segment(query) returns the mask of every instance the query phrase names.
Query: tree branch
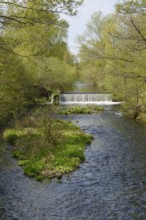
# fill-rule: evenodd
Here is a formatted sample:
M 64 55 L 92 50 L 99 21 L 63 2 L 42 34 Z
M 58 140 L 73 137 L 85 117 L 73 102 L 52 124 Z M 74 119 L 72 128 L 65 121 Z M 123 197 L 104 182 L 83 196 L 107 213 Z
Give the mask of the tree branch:
M 23 24 L 27 24 L 26 23 L 19 20 L 15 18 L 7 16 L 1 15 L 0 14 L 0 18 L 7 19 L 8 20 L 12 20 L 19 23 Z M 0 21 L 0 23 L 4 23 L 4 21 Z
M 133 26 L 137 32 L 141 37 L 144 42 L 146 42 L 146 38 L 145 38 L 139 28 L 134 22 L 131 16 L 130 20 Z
M 146 76 L 143 76 L 139 74 L 138 76 L 138 74 L 128 73 L 124 74 L 126 73 L 117 73 L 119 74 L 115 73 L 111 73 L 114 75 L 124 78 L 137 80 L 138 79 L 143 79 L 146 83 Z
M 41 8 L 41 9 L 30 7 L 25 6 L 18 4 L 17 4 L 13 2 L 8 2 L 2 1 L 4 2 L 0 2 L 0 4 L 7 5 L 12 5 L 23 9 L 30 10 L 34 11 L 41 12 L 48 14 L 52 13 L 57 14 L 73 15 L 77 15 L 75 14 L 77 13 L 72 11 L 74 10 L 70 10 L 65 4 L 69 4 L 67 3 L 63 2 L 61 6 L 61 2 L 59 3 L 60 2 L 52 3 L 52 1 L 49 5 L 48 1 L 46 4 L 39 4 L 39 6 L 46 7 L 46 9 Z M 74 4 L 72 3 L 71 2 L 72 6 L 71 8 L 75 8 L 82 3 L 76 2 Z M 54 11 L 53 9 L 54 7 Z
M 92 57 L 98 59 L 113 60 L 121 61 L 126 62 L 130 62 L 131 63 L 135 61 L 133 60 L 129 60 L 118 57 L 106 56 L 102 56 L 98 54 L 94 51 L 88 48 L 86 48 L 87 51 L 89 55 L 89 57 Z

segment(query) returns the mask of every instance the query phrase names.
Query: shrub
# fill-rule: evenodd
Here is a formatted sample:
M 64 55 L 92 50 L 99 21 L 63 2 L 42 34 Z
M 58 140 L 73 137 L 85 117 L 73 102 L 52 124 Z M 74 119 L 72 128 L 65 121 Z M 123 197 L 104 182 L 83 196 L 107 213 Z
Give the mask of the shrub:
M 17 138 L 21 136 L 22 136 L 23 132 L 22 131 L 18 131 L 14 129 L 6 129 L 3 134 L 3 138 L 10 144 L 14 144 Z
M 19 138 L 30 135 L 33 136 L 43 136 L 42 132 L 40 132 L 42 131 L 34 128 L 22 128 L 21 130 L 13 129 L 6 129 L 3 134 L 3 137 L 8 143 L 13 145 L 14 143 L 15 145 L 16 140 Z
M 85 160 L 84 152 L 86 145 L 90 143 L 92 138 L 91 135 L 88 135 L 82 132 L 80 128 L 72 124 L 72 123 L 59 120 L 55 120 L 54 117 L 50 117 L 51 113 L 48 114 L 48 109 L 41 111 L 37 111 L 33 114 L 22 120 L 22 125 L 21 122 L 17 123 L 17 129 L 7 129 L 3 134 L 3 136 L 9 143 L 14 145 L 13 152 L 13 156 L 18 158 L 18 164 L 23 167 L 24 173 L 41 181 L 43 179 L 50 179 L 54 177 L 61 178 L 62 174 L 71 172 L 77 168 L 81 162 Z M 33 117 L 33 124 L 31 118 Z M 29 118 L 32 122 L 30 124 Z M 34 127 L 25 127 L 28 126 L 33 126 Z
M 103 110 L 103 107 L 99 106 L 71 106 L 73 107 L 68 107 L 65 109 L 60 110 L 59 113 L 59 114 L 63 115 L 76 114 L 91 114 L 99 112 Z

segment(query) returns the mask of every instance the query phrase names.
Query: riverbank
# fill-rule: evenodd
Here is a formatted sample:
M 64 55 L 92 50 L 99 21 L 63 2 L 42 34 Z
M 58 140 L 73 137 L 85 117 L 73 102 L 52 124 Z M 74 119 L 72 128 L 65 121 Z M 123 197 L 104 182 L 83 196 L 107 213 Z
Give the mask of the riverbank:
M 64 174 L 70 173 L 76 169 L 85 159 L 84 153 L 86 146 L 90 143 L 92 139 L 91 135 L 86 134 L 78 127 L 74 125 L 70 122 L 64 122 L 66 121 L 56 119 L 52 117 L 53 112 L 49 112 L 47 108 L 38 109 L 30 115 L 22 119 L 16 123 L 15 128 L 11 129 L 6 129 L 3 135 L 6 141 L 13 146 L 12 155 L 18 159 L 18 164 L 24 169 L 24 173 L 29 176 L 35 178 L 40 181 L 45 180 L 49 180 L 55 177 L 60 178 Z

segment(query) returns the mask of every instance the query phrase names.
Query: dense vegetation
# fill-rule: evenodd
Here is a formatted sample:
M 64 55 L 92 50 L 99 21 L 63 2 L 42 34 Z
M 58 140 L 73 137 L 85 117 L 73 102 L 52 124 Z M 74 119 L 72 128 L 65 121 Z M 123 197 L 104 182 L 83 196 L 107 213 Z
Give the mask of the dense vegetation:
M 114 94 L 114 98 L 120 100 L 124 101 L 124 105 L 123 105 L 125 112 L 136 118 L 146 119 L 146 65 L 145 59 L 146 53 L 146 0 L 131 0 L 129 1 L 124 1 L 121 3 L 116 5 L 115 9 L 115 13 L 105 16 L 100 12 L 93 14 L 87 26 L 85 33 L 81 36 L 78 37 L 78 41 L 80 48 L 80 61 L 81 79 L 92 82 L 100 88 L 108 91 Z
M 95 106 L 90 105 L 86 106 L 73 106 L 65 108 L 64 107 L 61 109 L 60 110 L 58 113 L 61 115 L 65 115 L 76 114 L 95 114 L 99 112 L 103 111 L 104 107 L 102 106 Z
M 75 80 L 76 76 L 76 68 L 74 62 L 74 57 L 70 52 L 66 43 L 68 24 L 65 20 L 61 19 L 60 14 L 64 13 L 72 16 L 76 15 L 78 6 L 82 5 L 82 0 L 46 0 L 27 0 L 23 1 L 11 0 L 9 1 L 0 1 L 0 80 L 1 84 L 0 89 L 0 123 L 2 127 L 11 127 L 4 131 L 3 136 L 6 141 L 13 146 L 13 156 L 19 159 L 19 165 L 23 167 L 25 174 L 36 178 L 39 180 L 46 179 L 50 179 L 54 177 L 61 177 L 63 173 L 69 173 L 79 166 L 84 159 L 84 150 L 86 146 L 91 140 L 91 136 L 85 134 L 78 128 L 70 123 L 64 122 L 56 119 L 56 114 L 53 106 L 39 107 L 38 103 L 43 102 L 46 98 L 47 102 L 52 94 L 57 97 L 58 91 L 62 91 L 70 87 Z
M 60 178 L 64 173 L 69 173 L 76 169 L 85 158 L 84 153 L 86 145 L 90 143 L 92 138 L 91 135 L 86 134 L 81 131 L 80 128 L 72 124 L 72 123 L 59 120 L 55 120 L 50 116 L 54 115 L 55 109 L 52 112 L 51 108 L 48 115 L 48 107 L 46 108 L 43 107 L 39 109 L 38 108 L 29 115 L 20 120 L 16 124 L 15 129 L 6 129 L 3 135 L 9 144 L 13 144 L 13 156 L 19 159 L 19 165 L 24 168 L 24 173 L 39 180 L 50 179 L 54 177 Z
M 68 23 L 59 17 L 61 13 L 69 14 L 71 16 L 76 15 L 78 6 L 83 2 L 81 1 L 67 0 L 69 1 L 59 0 L 33 0 L 20 1 L 18 0 L 11 0 L 9 1 L 0 1 L 0 80 L 1 84 L 0 89 L 0 123 L 5 125 L 8 120 L 17 116 L 21 113 L 25 113 L 26 109 L 34 104 L 35 100 L 41 96 L 44 96 L 48 98 L 47 91 L 60 89 L 63 90 L 72 84 L 75 78 L 76 74 L 73 55 L 70 53 L 66 43 Z
M 71 86 L 77 76 L 74 62 L 75 58 L 70 52 L 66 44 L 68 23 L 59 17 L 61 13 L 68 14 L 72 16 L 76 14 L 78 6 L 82 4 L 83 0 L 67 0 L 69 1 L 59 0 L 36 1 L 28 0 L 24 1 L 10 0 L 10 1 L 0 1 L 0 80 L 1 84 L 0 89 L 0 123 L 5 125 L 10 118 L 18 117 L 19 113 L 24 114 L 27 108 L 34 105 L 35 101 L 42 97 L 48 98 L 51 92 L 55 90 L 64 90 Z M 78 37 L 78 41 L 80 48 L 80 62 L 78 66 L 78 72 L 82 80 L 90 82 L 97 85 L 101 90 L 105 90 L 114 94 L 114 98 L 125 102 L 124 110 L 136 118 L 145 118 L 145 103 L 146 99 L 145 88 L 146 73 L 145 72 L 145 59 L 146 29 L 145 25 L 146 19 L 146 4 L 144 0 L 130 0 L 117 4 L 115 8 L 115 13 L 105 16 L 100 12 L 93 14 L 87 26 L 87 30 L 83 35 Z

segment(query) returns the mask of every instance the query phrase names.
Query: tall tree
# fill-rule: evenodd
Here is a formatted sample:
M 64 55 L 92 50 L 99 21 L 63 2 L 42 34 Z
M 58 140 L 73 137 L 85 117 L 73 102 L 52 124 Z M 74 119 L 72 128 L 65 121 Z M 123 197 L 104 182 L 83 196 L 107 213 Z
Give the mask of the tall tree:
M 69 56 L 71 56 L 66 43 L 67 29 L 68 25 L 66 21 L 60 19 L 60 14 L 63 13 L 68 14 L 72 16 L 76 14 L 78 6 L 82 3 L 82 0 L 77 1 L 75 0 L 30 0 L 22 1 L 16 0 L 0 1 L 0 80 L 1 84 L 0 89 L 0 121 L 5 120 L 11 116 L 15 115 L 19 112 L 26 106 L 30 104 L 33 85 L 37 83 L 43 86 L 52 86 L 52 88 L 61 88 L 65 86 L 73 80 L 74 68 L 69 66 L 66 62 L 70 63 Z M 63 75 L 66 77 L 70 73 L 70 77 L 67 77 L 68 80 L 64 81 Z M 57 48 L 59 53 L 55 53 Z M 57 74 L 58 72 L 62 75 L 61 76 Z M 49 80 L 46 83 L 45 79 Z M 5 114 L 1 113 L 5 111 Z M 7 109 L 7 112 L 4 110 Z
M 87 26 L 87 34 L 86 34 L 78 38 L 81 46 L 80 53 L 81 61 L 83 58 L 87 60 L 92 59 L 97 60 L 94 62 L 98 63 L 102 60 L 104 61 L 103 70 L 101 74 L 104 73 L 105 75 L 105 87 L 113 93 L 119 98 L 125 101 L 125 109 L 136 117 L 143 112 L 146 107 L 144 103 L 145 97 L 145 86 L 146 76 L 145 65 L 146 30 L 145 24 L 146 20 L 146 8 L 145 1 L 135 0 L 137 1 L 132 0 L 130 1 L 125 1 L 122 3 L 116 5 L 116 10 L 115 14 L 104 17 L 99 13 L 92 16 L 90 23 Z

